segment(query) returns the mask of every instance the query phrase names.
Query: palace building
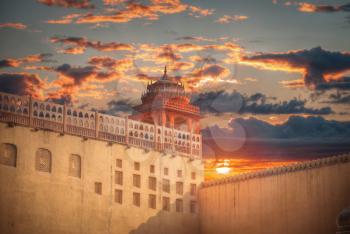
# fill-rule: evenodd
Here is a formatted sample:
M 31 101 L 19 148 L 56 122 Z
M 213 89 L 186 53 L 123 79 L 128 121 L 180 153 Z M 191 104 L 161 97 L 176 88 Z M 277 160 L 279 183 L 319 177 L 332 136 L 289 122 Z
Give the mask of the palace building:
M 168 76 L 165 68 L 163 76 L 157 81 L 148 85 L 134 114 L 124 118 L 34 99 L 28 96 L 21 96 L 0 92 L 0 234 L 233 234 L 314 234 L 349 233 L 350 227 L 350 154 L 297 163 L 203 182 L 202 141 L 199 122 L 199 108 L 190 104 L 190 94 L 185 92 L 183 84 Z
M 186 93 L 183 85 L 171 79 L 165 71 L 163 77 L 147 87 L 147 91 L 142 97 L 142 104 L 136 108 L 137 112 L 133 115 L 124 118 L 33 99 L 32 97 L 0 93 L 0 191 L 1 197 L 0 214 L 1 218 L 0 227 L 6 233 L 90 233 L 198 233 L 198 210 L 197 191 L 203 180 L 202 148 L 199 121 L 199 109 L 189 103 L 190 94 Z

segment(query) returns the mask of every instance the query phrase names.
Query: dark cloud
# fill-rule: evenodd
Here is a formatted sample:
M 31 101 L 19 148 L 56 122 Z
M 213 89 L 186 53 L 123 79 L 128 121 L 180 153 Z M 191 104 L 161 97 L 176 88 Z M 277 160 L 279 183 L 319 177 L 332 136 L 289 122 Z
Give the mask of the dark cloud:
M 3 92 L 15 94 L 20 95 L 30 95 L 36 98 L 40 98 L 41 96 L 41 92 L 45 85 L 45 84 L 37 74 L 21 73 L 3 73 L 1 74 L 0 75 L 0 91 Z
M 84 37 L 53 37 L 49 39 L 53 43 L 59 43 L 65 45 L 69 45 L 61 51 L 64 53 L 71 54 L 79 54 L 84 53 L 87 48 L 95 49 L 97 50 L 106 52 L 111 51 L 129 51 L 133 50 L 133 46 L 129 44 L 116 42 L 112 42 L 104 43 L 100 41 L 91 41 L 87 39 Z
M 216 126 L 208 127 L 202 130 L 204 146 L 204 155 L 211 158 L 214 154 L 220 157 L 237 157 L 242 158 L 246 157 L 255 158 L 267 158 L 304 159 L 312 157 L 328 156 L 331 154 L 336 154 L 350 151 L 350 122 L 343 122 L 331 120 L 326 120 L 320 117 L 307 117 L 291 116 L 285 123 L 278 125 L 273 125 L 267 122 L 253 118 L 246 119 L 238 118 L 231 120 L 227 128 L 223 128 Z
M 222 91 L 212 92 L 202 93 L 196 96 L 192 100 L 193 104 L 199 106 L 201 111 L 203 112 L 219 114 L 222 113 L 237 113 L 244 114 L 242 113 L 261 114 L 265 115 L 270 114 L 304 114 L 323 115 L 327 115 L 333 113 L 332 109 L 329 107 L 325 107 L 317 109 L 315 108 L 306 107 L 307 102 L 306 100 L 294 99 L 286 101 L 280 102 L 276 102 L 276 98 L 272 97 L 267 97 L 266 95 L 259 93 L 254 94 L 250 96 L 243 95 L 237 92 L 229 93 Z
M 350 12 L 350 3 L 345 4 L 341 5 L 330 5 L 322 4 L 324 5 L 319 5 L 308 3 L 301 2 L 303 3 L 299 3 L 299 7 L 298 9 L 299 11 L 312 13 L 313 12 L 329 13 L 340 12 Z
M 64 78 L 70 80 L 67 84 L 76 85 L 82 85 L 84 82 L 89 81 L 99 81 L 110 80 L 118 77 L 116 73 L 107 72 L 103 72 L 99 70 L 94 66 L 74 67 L 69 64 L 64 64 L 59 66 L 54 70 L 56 71 Z
M 96 7 L 90 2 L 92 1 L 88 0 L 38 0 L 36 1 L 40 3 L 49 6 L 55 6 L 67 8 L 72 8 L 87 9 L 91 9 Z
M 337 80 L 332 80 L 327 82 L 321 83 L 316 86 L 316 90 L 328 90 L 332 89 L 343 90 L 350 90 L 350 77 L 343 77 Z
M 303 78 L 305 85 L 313 88 L 320 84 L 327 83 L 328 78 L 336 77 L 350 70 L 350 53 L 344 52 L 336 52 L 326 51 L 320 47 L 316 47 L 309 50 L 301 50 L 278 53 L 262 53 L 248 57 L 243 58 L 243 63 L 265 69 L 274 70 L 278 70 L 300 72 L 305 73 Z
M 109 107 L 104 112 L 108 114 L 117 115 L 121 113 L 126 113 L 130 114 L 134 112 L 134 106 L 137 105 L 130 100 L 128 99 L 122 99 L 120 100 L 113 100 L 107 103 L 107 107 Z
M 329 94 L 328 99 L 325 103 L 336 104 L 350 104 L 350 92 L 342 92 L 336 91 L 338 92 Z

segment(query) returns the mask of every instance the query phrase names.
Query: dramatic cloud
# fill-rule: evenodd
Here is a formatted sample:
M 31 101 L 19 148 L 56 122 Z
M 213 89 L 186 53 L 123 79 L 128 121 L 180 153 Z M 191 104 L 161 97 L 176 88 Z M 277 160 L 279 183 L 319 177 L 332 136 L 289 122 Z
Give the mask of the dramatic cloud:
M 326 101 L 325 102 L 325 103 L 334 104 L 343 104 L 350 105 L 350 93 L 348 92 L 344 92 L 336 91 L 338 92 L 329 94 L 328 100 Z
M 87 48 L 90 48 L 105 52 L 116 51 L 129 51 L 133 50 L 133 46 L 129 44 L 124 43 L 120 43 L 114 42 L 104 43 L 100 41 L 90 41 L 83 37 L 53 37 L 49 40 L 53 43 L 59 43 L 64 45 L 68 45 L 69 47 L 63 49 L 62 52 L 68 54 L 79 54 L 84 53 Z
M 230 70 L 218 64 L 208 64 L 200 68 L 195 69 L 190 73 L 181 78 L 183 79 L 182 80 L 187 83 L 190 87 L 191 88 L 197 87 L 205 83 L 210 82 L 217 81 L 221 80 L 225 78 L 230 74 Z
M 46 23 L 53 24 L 69 24 L 73 22 L 73 20 L 80 16 L 80 14 L 71 14 L 64 16 L 60 19 L 56 20 L 47 20 Z
M 309 117 L 291 116 L 287 121 L 282 124 L 276 125 L 254 118 L 245 119 L 241 118 L 237 118 L 230 121 L 228 128 L 223 128 L 216 126 L 208 127 L 202 130 L 204 146 L 204 157 L 212 157 L 216 155 L 219 157 L 233 158 L 237 157 L 242 158 L 274 158 L 295 159 L 297 160 L 347 152 L 350 150 L 350 122 L 343 122 L 330 120 L 326 120 L 320 117 Z
M 0 76 L 0 91 L 3 92 L 15 94 L 20 95 L 30 95 L 36 98 L 40 98 L 42 97 L 42 93 L 41 93 L 45 87 L 45 83 L 37 74 L 21 73 L 1 73 Z
M 18 59 L 12 58 L 0 60 L 0 70 L 1 68 L 12 67 L 18 67 L 23 64 L 33 63 L 44 62 L 48 62 L 51 60 L 47 59 L 52 56 L 52 54 L 44 53 L 43 54 L 39 54 L 31 55 L 21 58 L 16 58 Z
M 0 29 L 5 28 L 11 28 L 21 30 L 28 28 L 26 27 L 28 26 L 22 23 L 0 23 Z
M 318 84 L 316 87 L 317 90 L 328 90 L 332 89 L 345 90 L 350 90 L 350 77 L 342 77 L 337 80 L 330 80 L 329 82 L 323 83 Z
M 301 2 L 300 4 L 299 2 L 299 6 L 298 10 L 302 12 L 306 12 L 310 13 L 317 12 L 329 13 L 336 12 L 350 12 L 350 3 L 342 5 L 318 5 L 310 3 Z
M 88 63 L 95 66 L 99 68 L 103 68 L 107 69 L 111 71 L 124 72 L 131 69 L 134 65 L 132 59 L 127 59 L 129 58 L 123 59 L 116 59 L 106 56 L 98 56 L 90 58 Z
M 134 112 L 134 106 L 137 105 L 130 100 L 128 99 L 123 99 L 121 100 L 113 100 L 107 103 L 107 110 L 104 110 L 105 113 L 115 115 L 126 114 L 124 113 L 130 114 Z
M 104 97 L 108 92 L 105 90 L 104 83 L 120 79 L 121 75 L 119 72 L 110 70 L 106 71 L 101 69 L 97 66 L 72 66 L 69 64 L 64 64 L 57 67 L 51 69 L 51 71 L 58 73 L 58 78 L 53 81 L 50 85 L 50 90 L 47 94 L 47 98 L 54 100 L 68 100 L 75 101 L 78 96 L 88 96 L 96 98 L 100 98 Z
M 87 9 L 91 9 L 95 7 L 91 2 L 90 0 L 38 0 L 36 1 L 40 3 L 49 6 L 55 6 L 67 8 L 72 8 Z
M 270 70 L 277 70 L 291 72 L 298 72 L 304 74 L 303 80 L 306 86 L 313 88 L 318 85 L 327 82 L 327 81 L 341 77 L 344 73 L 350 70 L 350 53 L 346 52 L 332 52 L 324 50 L 320 46 L 309 50 L 300 50 L 278 53 L 261 53 L 248 57 L 244 57 L 241 62 L 243 64 L 254 66 L 258 68 Z
M 124 3 L 128 0 L 103 0 L 104 5 L 110 6 L 111 5 L 117 5 L 123 3 Z
M 315 108 L 306 107 L 307 102 L 306 100 L 294 99 L 288 101 L 278 102 L 275 101 L 276 98 L 270 98 L 263 94 L 259 93 L 249 96 L 244 96 L 237 92 L 229 93 L 224 92 L 226 91 L 219 91 L 213 92 L 202 93 L 195 97 L 194 97 L 192 102 L 196 105 L 200 107 L 201 111 L 205 113 L 212 113 L 216 114 L 225 113 L 238 113 L 243 114 L 245 113 L 267 115 L 270 114 L 302 114 L 323 115 L 327 115 L 333 113 L 332 109 L 329 107 L 325 107 L 317 109 Z
M 217 23 L 226 24 L 232 22 L 238 22 L 247 20 L 250 17 L 243 15 L 235 15 L 231 16 L 229 15 L 225 15 L 216 20 Z
M 75 23 L 80 24 L 87 24 L 110 23 L 126 23 L 136 19 L 143 19 L 151 21 L 158 20 L 161 15 L 175 14 L 187 11 L 189 15 L 198 18 L 198 17 L 211 15 L 215 11 L 211 9 L 204 9 L 197 6 L 182 3 L 181 0 L 150 0 L 145 3 L 141 3 L 134 1 L 112 0 L 105 0 L 104 4 L 108 6 L 112 6 L 116 5 L 120 8 L 116 9 L 112 8 L 108 10 L 106 14 L 98 14 L 90 13 L 83 15 L 76 19 Z
M 188 7 L 190 11 L 189 15 L 190 15 L 196 18 L 199 18 L 203 16 L 208 16 L 213 14 L 214 12 L 214 10 L 212 9 L 204 9 L 197 6 L 190 6 Z

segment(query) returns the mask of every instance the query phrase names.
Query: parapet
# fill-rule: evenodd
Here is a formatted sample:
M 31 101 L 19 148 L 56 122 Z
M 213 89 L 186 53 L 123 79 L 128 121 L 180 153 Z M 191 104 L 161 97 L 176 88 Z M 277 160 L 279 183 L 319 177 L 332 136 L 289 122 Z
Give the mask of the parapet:
M 255 178 L 259 178 L 284 174 L 300 171 L 303 171 L 326 166 L 345 163 L 350 163 L 350 154 L 344 154 L 340 155 L 323 158 L 302 162 L 295 163 L 288 165 L 277 167 L 267 169 L 254 172 L 243 173 L 238 175 L 223 178 L 209 181 L 203 183 L 201 187 L 209 187 L 217 185 L 232 183 L 239 182 Z
M 22 96 L 4 93 L 0 92 L 0 122 L 4 122 L 17 125 L 56 132 L 63 134 L 68 134 L 105 141 L 133 146 L 149 150 L 151 149 L 156 151 L 179 155 L 193 159 L 201 159 L 202 155 L 202 139 L 200 134 L 180 130 L 133 120 L 126 117 L 121 117 L 103 114 L 95 111 L 89 111 L 55 103 L 36 100 L 29 96 Z

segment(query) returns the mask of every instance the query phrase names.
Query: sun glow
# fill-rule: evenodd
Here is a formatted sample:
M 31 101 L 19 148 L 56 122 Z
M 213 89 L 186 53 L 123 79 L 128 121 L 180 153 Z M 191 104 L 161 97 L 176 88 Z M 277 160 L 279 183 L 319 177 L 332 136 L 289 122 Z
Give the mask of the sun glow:
M 231 170 L 231 168 L 229 166 L 229 162 L 230 161 L 226 160 L 222 163 L 217 163 L 216 167 L 215 169 L 218 174 L 229 174 Z

